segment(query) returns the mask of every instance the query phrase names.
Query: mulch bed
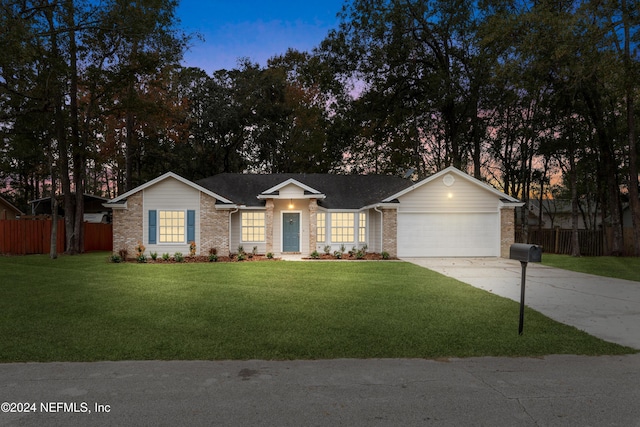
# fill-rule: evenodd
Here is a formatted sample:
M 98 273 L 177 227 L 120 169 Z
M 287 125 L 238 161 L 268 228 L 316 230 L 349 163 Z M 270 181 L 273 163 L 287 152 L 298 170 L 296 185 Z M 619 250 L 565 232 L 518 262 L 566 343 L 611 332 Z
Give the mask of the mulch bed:
M 165 264 L 188 263 L 210 263 L 208 256 L 184 256 L 183 262 L 178 262 L 172 257 L 166 260 L 159 256 L 155 261 L 151 257 L 147 257 L 146 263 L 153 264 Z M 362 258 L 358 258 L 354 255 L 352 256 L 347 253 L 343 254 L 343 258 L 336 258 L 334 255 L 322 253 L 317 260 L 353 261 L 368 260 L 384 260 L 380 253 L 366 253 Z M 246 262 L 269 261 L 273 261 L 280 260 L 280 258 L 268 258 L 264 255 L 255 255 L 251 257 L 247 256 L 242 261 L 238 261 L 236 254 L 232 256 L 218 256 L 217 262 Z M 136 258 L 128 257 L 125 262 L 135 263 L 138 262 Z M 309 257 L 305 257 L 304 260 L 316 260 Z M 397 258 L 388 258 L 392 260 Z

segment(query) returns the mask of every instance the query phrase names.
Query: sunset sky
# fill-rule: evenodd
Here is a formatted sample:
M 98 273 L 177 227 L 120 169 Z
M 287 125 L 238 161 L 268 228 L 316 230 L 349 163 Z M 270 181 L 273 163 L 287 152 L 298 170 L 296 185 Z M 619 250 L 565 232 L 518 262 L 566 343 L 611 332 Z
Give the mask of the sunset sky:
M 190 51 L 185 54 L 183 65 L 202 68 L 209 74 L 220 69 L 230 69 L 236 67 L 239 58 L 247 57 L 263 66 L 269 57 L 286 52 L 289 47 L 304 51 L 308 51 L 317 46 L 332 28 L 336 28 L 338 24 L 337 14 L 343 5 L 343 0 L 325 0 L 315 1 L 293 0 L 181 0 L 177 12 L 186 33 L 200 33 L 204 38 L 204 42 L 194 38 Z

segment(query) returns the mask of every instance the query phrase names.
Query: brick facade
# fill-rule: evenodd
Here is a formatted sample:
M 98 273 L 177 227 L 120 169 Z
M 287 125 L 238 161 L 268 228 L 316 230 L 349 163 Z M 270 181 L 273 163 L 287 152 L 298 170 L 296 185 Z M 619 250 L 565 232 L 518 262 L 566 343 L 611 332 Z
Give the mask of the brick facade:
M 310 199 L 309 204 L 309 253 L 313 253 L 316 249 L 317 241 L 317 207 L 318 207 L 316 199 Z
M 228 254 L 230 249 L 229 234 L 229 219 L 230 215 L 229 210 L 220 210 L 215 208 L 215 198 L 201 192 L 200 199 L 200 255 L 208 255 L 210 249 L 215 248 L 218 254 Z
M 273 199 L 267 199 L 265 205 L 266 210 L 265 215 L 265 231 L 266 247 L 265 251 L 268 253 L 273 252 L 273 239 L 274 217 L 274 203 Z
M 382 252 L 387 252 L 392 257 L 397 257 L 397 209 L 382 209 L 382 223 L 383 231 Z
M 114 209 L 112 218 L 113 226 L 113 252 L 116 253 L 123 249 L 127 251 L 129 256 L 135 256 L 135 249 L 139 242 L 141 242 L 143 237 L 143 194 L 142 191 L 131 195 L 127 198 L 127 209 Z
M 510 247 L 515 241 L 515 207 L 503 207 L 500 211 L 500 237 L 501 241 L 500 246 L 500 256 L 504 258 L 509 258 Z

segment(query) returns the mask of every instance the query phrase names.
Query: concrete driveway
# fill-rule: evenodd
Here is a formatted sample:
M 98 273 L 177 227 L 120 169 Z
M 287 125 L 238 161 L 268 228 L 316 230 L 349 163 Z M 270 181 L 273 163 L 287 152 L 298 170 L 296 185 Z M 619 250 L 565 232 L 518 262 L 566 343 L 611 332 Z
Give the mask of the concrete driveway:
M 575 327 L 599 338 L 634 348 L 640 349 L 640 282 L 609 278 L 574 272 L 546 266 L 530 262 L 527 267 L 525 299 L 525 304 L 555 320 Z M 517 261 L 499 258 L 405 258 L 404 260 L 432 270 L 487 291 L 520 302 L 521 264 Z M 524 333 L 526 333 L 527 323 L 525 317 L 524 326 Z

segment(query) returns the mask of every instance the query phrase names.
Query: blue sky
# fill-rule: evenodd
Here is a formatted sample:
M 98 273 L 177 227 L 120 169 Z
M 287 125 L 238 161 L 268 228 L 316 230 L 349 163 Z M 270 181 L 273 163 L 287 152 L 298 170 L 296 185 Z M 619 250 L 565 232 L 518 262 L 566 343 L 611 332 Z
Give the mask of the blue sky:
M 196 32 L 201 34 L 205 40 L 193 39 L 191 50 L 185 53 L 183 65 L 202 68 L 209 74 L 220 69 L 230 69 L 236 67 L 240 57 L 247 57 L 263 66 L 269 57 L 283 53 L 290 47 L 303 51 L 308 51 L 317 46 L 325 37 L 330 29 L 336 28 L 338 24 L 337 14 L 343 5 L 343 0 L 181 0 L 177 12 L 183 29 L 188 33 Z

